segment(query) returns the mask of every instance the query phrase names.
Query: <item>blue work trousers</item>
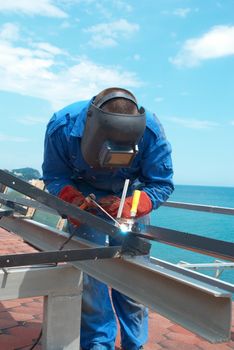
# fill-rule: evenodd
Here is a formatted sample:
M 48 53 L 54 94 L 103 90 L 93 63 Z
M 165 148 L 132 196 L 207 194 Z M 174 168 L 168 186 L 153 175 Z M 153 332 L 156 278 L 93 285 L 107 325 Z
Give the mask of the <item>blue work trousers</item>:
M 114 350 L 117 331 L 117 323 L 116 316 L 119 322 L 121 337 L 121 345 L 124 350 L 138 350 L 141 346 L 147 342 L 148 334 L 148 310 L 144 305 L 140 304 L 123 294 L 114 289 L 109 289 L 107 285 L 84 273 L 83 284 L 82 309 L 81 322 L 81 346 L 82 350 Z M 73 233 L 75 229 L 77 236 L 98 244 L 105 245 L 106 238 L 104 234 L 85 225 L 81 225 L 78 229 L 73 225 L 69 225 L 69 232 Z M 110 238 L 109 245 L 116 245 L 116 243 Z

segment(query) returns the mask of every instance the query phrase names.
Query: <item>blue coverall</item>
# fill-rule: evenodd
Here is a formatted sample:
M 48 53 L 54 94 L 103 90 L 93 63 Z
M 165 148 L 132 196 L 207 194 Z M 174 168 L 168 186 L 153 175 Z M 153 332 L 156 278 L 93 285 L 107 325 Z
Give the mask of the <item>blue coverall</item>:
M 109 195 L 120 196 L 122 191 L 125 179 L 130 179 L 129 194 L 136 188 L 143 190 L 150 196 L 154 210 L 161 205 L 169 196 L 174 189 L 172 179 L 173 174 L 171 156 L 171 148 L 165 136 L 162 126 L 155 115 L 146 110 L 146 128 L 143 136 L 139 144 L 139 151 L 130 168 L 103 170 L 96 170 L 92 168 L 84 161 L 81 151 L 80 145 L 89 106 L 93 99 L 89 101 L 83 101 L 72 104 L 54 114 L 48 124 L 45 139 L 43 170 L 43 179 L 49 192 L 57 196 L 63 187 L 70 184 L 75 187 L 86 196 L 91 193 L 95 194 L 97 199 Z M 83 350 L 114 350 L 117 328 L 116 321 L 107 286 L 84 273 L 84 287 L 82 303 L 81 334 L 81 346 Z M 115 290 L 111 289 L 112 301 L 116 315 L 120 323 L 122 348 L 126 350 L 137 350 L 147 341 L 148 333 L 148 312 L 147 308 Z M 103 245 L 106 239 L 105 234 L 83 224 L 78 228 L 70 224 L 70 232 L 76 231 L 78 236 Z M 115 244 L 110 238 L 110 244 Z

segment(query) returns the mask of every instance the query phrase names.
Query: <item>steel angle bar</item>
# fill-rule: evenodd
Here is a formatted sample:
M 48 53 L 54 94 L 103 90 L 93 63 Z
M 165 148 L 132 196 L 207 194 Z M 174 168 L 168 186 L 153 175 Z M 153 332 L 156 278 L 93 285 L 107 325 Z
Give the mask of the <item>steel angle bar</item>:
M 31 265 L 44 264 L 64 262 L 68 262 L 82 260 L 91 260 L 115 258 L 119 257 L 121 246 L 114 247 L 106 247 L 92 248 L 80 249 L 68 250 L 56 251 L 42 252 L 30 253 L 18 254 L 0 255 L 0 268 Z
M 174 271 L 169 266 L 165 267 L 152 264 L 144 257 L 128 259 L 113 259 L 93 261 L 77 261 L 72 263 L 72 265 L 147 306 L 173 321 L 212 342 L 219 342 L 228 341 L 230 338 L 232 305 L 231 294 L 220 287 L 215 287 L 209 284 L 209 277 L 201 281 L 197 277 L 197 273 L 190 271 L 191 275 L 185 275 L 178 270 Z M 41 249 L 52 250 L 56 249 L 67 239 L 67 235 L 61 235 L 58 230 L 53 229 L 45 225 L 35 223 L 29 220 L 23 220 L 11 217 L 3 217 L 0 222 L 1 226 L 18 234 L 25 240 Z M 94 246 L 87 242 L 81 241 L 73 238 L 67 245 L 67 249 L 85 248 Z
M 0 193 L 0 203 L 3 205 L 8 207 L 9 208 L 13 209 L 19 213 L 25 215 L 27 210 L 26 208 L 22 207 L 22 206 L 15 203 L 11 200 L 8 199 L 10 199 L 8 194 L 2 193 Z
M 198 204 L 179 202 L 168 201 L 164 203 L 163 202 L 163 206 L 172 207 L 182 209 L 192 210 L 196 211 L 200 211 L 204 212 L 221 214 L 230 215 L 234 215 L 234 208 L 224 207 L 213 206 L 207 205 Z
M 14 211 L 12 210 L 14 209 L 8 208 L 4 208 L 6 209 L 0 208 L 0 218 L 4 216 L 8 216 L 12 215 Z
M 86 211 L 80 209 L 76 206 L 70 204 L 64 201 L 59 198 L 44 191 L 12 175 L 11 174 L 0 169 L 0 183 L 1 183 L 25 195 L 30 197 L 47 206 L 55 210 L 62 216 L 67 216 L 78 219 L 79 221 L 97 229 L 106 234 L 108 234 L 115 238 L 119 237 L 120 229 L 97 216 L 92 215 Z
M 26 198 L 13 198 L 7 194 L 3 193 L 0 193 L 0 203 L 1 203 L 12 208 L 16 211 L 21 212 L 19 213 L 25 212 L 24 208 L 21 207 L 29 207 L 44 211 L 55 215 L 59 215 L 57 211 L 54 210 L 49 207 L 42 204 L 34 200 L 33 200 Z
M 234 293 L 234 284 L 229 283 L 225 281 L 220 280 L 214 277 L 210 276 L 209 277 L 203 274 L 198 272 L 197 270 L 195 271 L 188 269 L 186 265 L 177 264 L 177 265 L 171 263 L 157 258 L 151 257 L 150 258 L 150 262 L 153 264 L 167 268 L 175 272 L 178 272 L 183 275 L 189 277 L 194 277 L 196 274 L 196 279 L 202 282 L 208 283 L 214 287 L 220 288 L 230 292 L 230 293 Z
M 234 269 L 234 263 L 229 263 L 222 261 L 218 262 L 204 263 L 191 263 L 184 261 L 180 261 L 178 264 L 178 265 L 187 269 L 209 269 L 213 270 L 218 268 L 225 269 L 225 268 L 230 269 Z
M 159 242 L 168 244 L 179 248 L 183 248 L 189 250 L 199 253 L 209 255 L 218 258 L 234 261 L 234 242 L 229 242 L 221 240 L 215 239 L 193 234 L 155 226 L 147 225 L 142 228 L 142 231 L 137 236 L 144 237 L 154 240 Z

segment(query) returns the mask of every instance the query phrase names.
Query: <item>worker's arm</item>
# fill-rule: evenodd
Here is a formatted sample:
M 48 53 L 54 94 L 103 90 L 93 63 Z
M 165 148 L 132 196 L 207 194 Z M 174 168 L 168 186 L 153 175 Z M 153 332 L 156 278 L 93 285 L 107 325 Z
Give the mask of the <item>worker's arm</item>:
M 160 129 L 157 134 L 153 132 L 147 127 L 145 133 L 143 140 L 143 144 L 140 165 L 141 173 L 139 179 L 142 185 L 140 189 L 146 193 L 151 200 L 153 209 L 157 208 L 164 202 L 168 199 L 169 195 L 173 192 L 174 188 L 173 182 L 172 180 L 173 172 L 171 156 L 171 147 L 165 136 L 164 132 Z
M 62 126 L 53 131 L 53 120 L 48 125 L 45 137 L 44 148 L 44 159 L 42 167 L 43 173 L 43 180 L 49 192 L 57 196 L 66 185 L 74 185 L 72 178 L 73 171 L 69 162 L 69 152 L 67 140 L 66 135 L 66 131 L 65 126 Z
M 73 174 L 72 168 L 69 162 L 69 146 L 67 141 L 66 130 L 66 126 L 61 127 L 52 132 L 51 131 L 51 125 L 49 124 L 46 134 L 45 139 L 44 155 L 43 170 L 43 179 L 49 192 L 53 194 L 58 196 L 65 201 L 77 206 L 81 209 L 86 210 L 90 208 L 91 204 L 80 191 L 75 188 L 75 185 L 71 179 Z M 70 222 L 77 226 L 81 225 L 79 221 L 71 218 L 68 218 Z

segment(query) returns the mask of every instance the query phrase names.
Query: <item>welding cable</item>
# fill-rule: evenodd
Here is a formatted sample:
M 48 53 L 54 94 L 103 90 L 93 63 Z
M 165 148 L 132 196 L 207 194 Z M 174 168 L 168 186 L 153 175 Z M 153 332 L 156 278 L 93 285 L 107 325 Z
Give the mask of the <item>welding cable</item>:
M 34 343 L 30 349 L 29 347 L 29 350 L 33 350 L 35 347 L 39 342 L 41 338 L 42 334 L 42 328 L 38 337 Z

